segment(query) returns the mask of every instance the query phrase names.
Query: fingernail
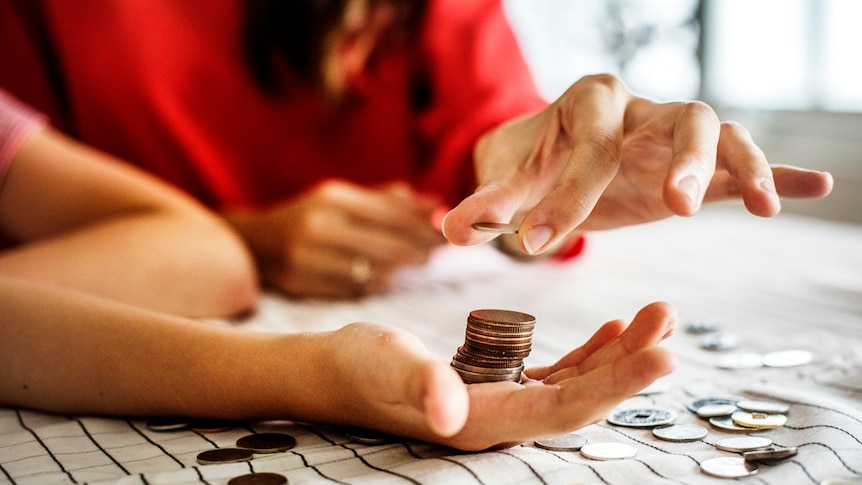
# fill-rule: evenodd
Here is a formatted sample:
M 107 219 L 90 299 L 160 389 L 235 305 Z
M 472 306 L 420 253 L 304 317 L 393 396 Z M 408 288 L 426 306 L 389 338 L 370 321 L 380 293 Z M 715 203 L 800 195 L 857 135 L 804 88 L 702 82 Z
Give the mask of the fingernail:
M 553 236 L 554 232 L 550 226 L 543 225 L 539 225 L 528 228 L 524 241 L 525 248 L 528 254 L 533 255 L 537 254 L 546 246 Z
M 690 175 L 680 180 L 677 186 L 680 191 L 687 197 L 694 208 L 700 205 L 700 194 L 701 194 L 699 182 L 696 177 Z

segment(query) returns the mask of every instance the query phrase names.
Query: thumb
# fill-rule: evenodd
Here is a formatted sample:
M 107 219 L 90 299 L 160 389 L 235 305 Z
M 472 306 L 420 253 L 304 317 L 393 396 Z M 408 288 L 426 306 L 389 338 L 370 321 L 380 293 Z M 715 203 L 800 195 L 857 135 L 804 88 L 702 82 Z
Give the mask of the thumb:
M 469 409 L 469 399 L 466 387 L 456 372 L 443 362 L 436 360 L 431 360 L 424 366 L 422 378 L 423 383 L 421 400 L 425 416 L 426 423 L 434 434 L 443 437 L 449 437 L 454 435 L 462 429 L 467 421 Z
M 456 245 L 474 245 L 484 243 L 494 238 L 495 234 L 474 230 L 473 224 L 479 222 L 509 223 L 520 207 L 523 198 L 522 194 L 515 193 L 515 191 L 497 183 L 490 183 L 480 187 L 476 191 L 447 213 L 442 222 L 442 231 L 447 240 Z

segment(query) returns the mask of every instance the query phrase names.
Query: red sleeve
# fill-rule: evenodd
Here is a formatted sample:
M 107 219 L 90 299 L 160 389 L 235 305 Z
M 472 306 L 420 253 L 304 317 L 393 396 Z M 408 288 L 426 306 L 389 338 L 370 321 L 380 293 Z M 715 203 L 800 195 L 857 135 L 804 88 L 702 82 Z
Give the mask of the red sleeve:
M 6 171 L 20 147 L 29 134 L 46 124 L 47 120 L 45 116 L 16 99 L 0 87 L 0 188 L 5 175 Z
M 441 192 L 449 203 L 455 204 L 471 193 L 475 187 L 472 151 L 476 140 L 487 130 L 517 116 L 542 109 L 547 103 L 541 98 L 502 8 L 500 0 L 430 0 L 421 40 L 423 59 L 431 90 L 431 104 L 428 111 L 423 114 L 419 124 L 420 136 L 426 139 L 433 152 L 422 184 L 425 189 Z

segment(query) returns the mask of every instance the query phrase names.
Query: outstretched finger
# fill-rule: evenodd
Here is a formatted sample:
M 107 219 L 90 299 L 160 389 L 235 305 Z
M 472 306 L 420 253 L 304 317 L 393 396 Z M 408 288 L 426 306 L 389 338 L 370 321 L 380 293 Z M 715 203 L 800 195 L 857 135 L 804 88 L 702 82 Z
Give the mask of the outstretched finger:
M 606 188 L 617 172 L 621 159 L 624 121 L 627 103 L 632 97 L 621 81 L 611 76 L 600 75 L 586 77 L 574 84 L 554 105 L 554 122 L 549 129 L 553 129 L 556 136 L 533 155 L 540 165 L 543 158 L 561 157 L 567 161 L 554 186 L 527 214 L 520 226 L 519 241 L 527 253 L 532 255 L 539 254 L 552 247 L 587 218 Z M 563 147 L 569 150 L 566 154 Z
M 602 325 L 590 338 L 585 344 L 570 352 L 551 366 L 528 368 L 524 373 L 528 378 L 540 381 L 546 379 L 550 375 L 563 369 L 577 366 L 591 355 L 620 336 L 626 328 L 628 324 L 622 320 L 613 320 Z
M 585 374 L 597 368 L 614 362 L 628 355 L 633 354 L 645 348 L 655 347 L 673 332 L 676 321 L 675 310 L 670 304 L 662 302 L 655 302 L 641 309 L 628 327 L 619 337 L 591 353 L 581 360 L 564 361 L 568 366 L 560 366 L 555 372 L 544 378 L 545 384 L 555 384 L 570 378 Z
M 719 141 L 717 158 L 719 165 L 723 166 L 735 183 L 747 209 L 753 214 L 766 217 L 775 215 L 779 212 L 780 206 L 772 171 L 769 166 L 765 156 L 758 146 L 754 143 L 748 130 L 739 124 L 732 122 L 726 122 L 721 125 L 721 136 Z
M 556 435 L 582 428 L 604 417 L 614 407 L 648 385 L 656 379 L 671 372 L 676 364 L 676 359 L 670 352 L 660 348 L 648 348 L 627 356 L 609 365 L 602 366 L 583 376 L 573 378 L 556 385 L 535 385 L 520 387 L 512 383 L 493 383 L 470 386 L 470 416 L 467 424 L 461 432 L 443 442 L 454 447 L 467 450 L 481 450 L 493 447 L 511 446 L 529 440 Z
M 666 205 L 674 213 L 680 215 L 692 215 L 701 207 L 705 193 L 715 172 L 720 128 L 718 117 L 708 105 L 697 101 L 678 104 L 678 112 L 673 125 L 672 158 L 663 192 L 663 197 Z

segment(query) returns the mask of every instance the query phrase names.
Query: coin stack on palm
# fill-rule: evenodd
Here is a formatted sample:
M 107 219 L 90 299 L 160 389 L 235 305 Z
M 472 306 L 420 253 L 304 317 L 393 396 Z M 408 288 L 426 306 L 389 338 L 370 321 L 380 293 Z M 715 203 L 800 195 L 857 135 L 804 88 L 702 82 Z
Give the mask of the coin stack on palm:
M 464 345 L 458 348 L 456 355 L 452 359 L 451 365 L 460 375 L 463 381 L 468 384 L 486 382 L 507 381 L 520 382 L 521 373 L 524 368 L 523 360 L 530 354 L 532 342 L 532 335 L 535 324 L 535 318 L 527 314 L 514 311 L 491 309 L 482 309 L 469 312 Z

